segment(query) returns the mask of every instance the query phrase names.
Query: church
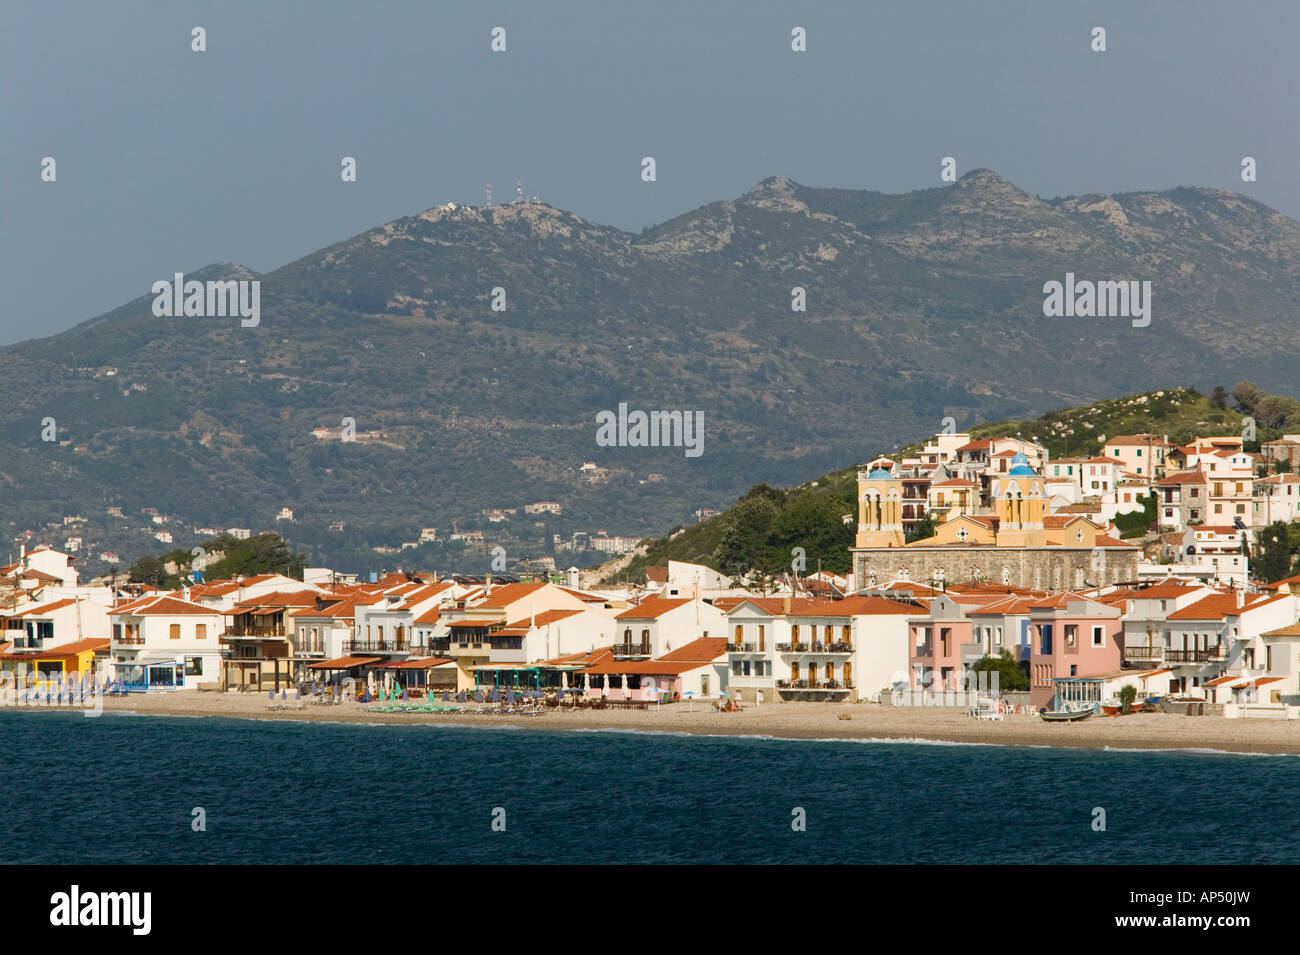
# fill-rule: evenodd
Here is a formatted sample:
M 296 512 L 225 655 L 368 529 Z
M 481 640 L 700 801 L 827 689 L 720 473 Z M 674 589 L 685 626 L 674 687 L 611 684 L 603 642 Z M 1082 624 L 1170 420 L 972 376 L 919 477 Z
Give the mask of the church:
M 858 528 L 852 553 L 856 585 L 860 588 L 883 586 L 898 579 L 942 587 L 945 583 L 988 583 L 1056 590 L 1068 590 L 1136 580 L 1141 548 L 1108 535 L 1106 528 L 1079 514 L 1048 514 L 1043 476 L 1034 469 L 1024 454 L 1014 455 L 1009 471 L 994 478 L 990 493 L 991 505 L 978 506 L 966 498 L 935 531 L 934 536 L 906 543 L 903 525 L 904 483 L 888 459 L 879 459 L 858 474 Z

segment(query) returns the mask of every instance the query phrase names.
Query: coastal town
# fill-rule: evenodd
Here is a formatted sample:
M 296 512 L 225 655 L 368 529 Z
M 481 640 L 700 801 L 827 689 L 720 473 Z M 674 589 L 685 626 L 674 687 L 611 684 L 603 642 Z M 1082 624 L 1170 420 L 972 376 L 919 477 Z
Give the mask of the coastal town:
M 968 433 L 937 433 L 915 457 L 878 457 L 859 468 L 851 573 L 804 572 L 801 554 L 784 577 L 727 575 L 703 564 L 675 560 L 615 586 L 574 568 L 560 575 L 448 577 L 408 570 L 360 575 L 307 566 L 300 579 L 273 572 L 205 581 L 199 573 L 172 590 L 141 582 L 81 581 L 72 555 L 47 546 L 21 550 L 0 572 L 0 676 L 13 704 L 184 692 L 253 696 L 278 709 L 314 702 L 540 713 L 562 706 L 625 710 L 685 706 L 729 712 L 778 704 L 851 704 L 948 709 L 999 720 L 1025 714 L 1115 714 L 1145 709 L 1184 715 L 1288 719 L 1300 717 L 1300 575 L 1263 582 L 1250 572 L 1261 530 L 1300 519 L 1299 434 L 1246 451 L 1242 437 L 1206 436 L 1178 445 L 1155 433 L 1114 436 L 1093 457 L 1052 459 L 1043 445 L 1020 437 L 973 440 Z M 1155 507 L 1145 546 L 1120 530 Z

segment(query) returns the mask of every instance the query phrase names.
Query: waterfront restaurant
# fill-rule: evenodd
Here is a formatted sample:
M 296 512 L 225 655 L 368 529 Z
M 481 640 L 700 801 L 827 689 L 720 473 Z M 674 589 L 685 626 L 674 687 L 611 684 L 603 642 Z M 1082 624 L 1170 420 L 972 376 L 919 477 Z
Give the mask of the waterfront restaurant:
M 618 659 L 613 654 L 581 671 L 587 678 L 588 696 L 614 701 L 645 702 L 674 699 L 689 694 L 704 698 L 715 696 L 724 689 L 728 672 L 726 638 L 704 638 L 697 639 L 657 659 L 645 660 Z
M 322 676 L 328 681 L 334 683 L 341 683 L 349 678 L 364 680 L 363 668 L 383 662 L 384 658 L 380 657 L 346 656 L 310 664 L 306 667 L 313 675 Z
M 429 657 L 387 661 L 374 664 L 372 668 L 378 678 L 391 673 L 395 681 L 407 690 L 408 694 L 421 694 L 426 692 L 459 691 L 459 669 L 455 660 L 450 658 Z

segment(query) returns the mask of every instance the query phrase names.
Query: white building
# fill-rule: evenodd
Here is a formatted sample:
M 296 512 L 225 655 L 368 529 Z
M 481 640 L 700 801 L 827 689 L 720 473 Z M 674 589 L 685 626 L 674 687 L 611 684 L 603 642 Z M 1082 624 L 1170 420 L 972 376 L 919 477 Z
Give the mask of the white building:
M 134 689 L 154 691 L 196 687 L 200 684 L 218 685 L 221 679 L 222 661 L 220 637 L 224 629 L 224 616 L 220 612 L 169 594 L 149 596 L 121 605 L 110 612 L 112 665 L 117 679 Z

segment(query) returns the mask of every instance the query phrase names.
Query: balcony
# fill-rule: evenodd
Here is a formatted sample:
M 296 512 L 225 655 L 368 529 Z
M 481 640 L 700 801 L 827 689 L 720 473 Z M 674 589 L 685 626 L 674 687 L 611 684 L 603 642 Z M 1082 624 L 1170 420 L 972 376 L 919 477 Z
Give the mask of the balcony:
M 342 646 L 343 654 L 355 653 L 390 652 L 405 652 L 409 649 L 405 641 L 370 639 L 344 640 Z
M 616 657 L 650 656 L 651 652 L 649 642 L 644 642 L 640 643 L 615 644 L 613 647 L 613 652 Z
M 736 653 L 754 653 L 761 652 L 755 643 L 727 643 L 726 648 L 727 652 Z
M 776 685 L 779 690 L 801 691 L 823 691 L 830 692 L 850 690 L 854 688 L 853 680 L 825 680 L 817 681 L 804 679 L 794 680 L 786 680 L 782 679 L 776 681 Z
M 1227 660 L 1227 655 L 1220 647 L 1210 649 L 1188 650 L 1178 650 L 1170 649 L 1165 651 L 1165 663 L 1176 664 L 1206 663 Z
M 228 627 L 223 633 L 222 637 L 272 637 L 285 636 L 285 628 L 281 625 L 268 624 L 270 625 L 236 625 Z
M 794 643 L 777 643 L 777 651 L 783 653 L 804 653 L 809 652 L 809 643 L 796 642 Z
M 1155 662 L 1164 661 L 1165 648 L 1160 645 L 1138 645 L 1126 647 L 1124 655 L 1126 659 L 1134 661 Z

